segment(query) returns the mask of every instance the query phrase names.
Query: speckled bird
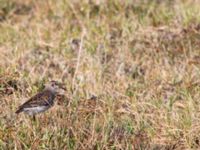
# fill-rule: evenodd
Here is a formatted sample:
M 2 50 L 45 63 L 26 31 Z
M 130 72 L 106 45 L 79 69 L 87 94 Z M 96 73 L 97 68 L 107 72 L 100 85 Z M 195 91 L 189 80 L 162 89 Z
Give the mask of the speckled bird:
M 27 101 L 20 106 L 19 107 L 16 112 L 16 114 L 18 114 L 22 112 L 31 116 L 33 116 L 34 120 L 35 120 L 35 115 L 39 113 L 41 113 L 47 110 L 53 106 L 54 104 L 55 98 L 57 94 L 62 93 L 64 92 L 64 88 L 63 85 L 55 81 L 51 81 L 50 83 L 46 84 L 44 90 L 41 92 L 37 94 L 32 97 Z

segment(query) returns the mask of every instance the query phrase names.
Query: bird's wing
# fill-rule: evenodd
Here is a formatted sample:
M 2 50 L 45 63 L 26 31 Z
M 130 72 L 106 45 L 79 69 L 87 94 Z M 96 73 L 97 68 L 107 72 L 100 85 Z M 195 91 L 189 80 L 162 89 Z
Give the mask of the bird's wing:
M 41 106 L 47 106 L 52 105 L 49 101 L 49 99 L 52 99 L 53 97 L 52 93 L 48 91 L 44 91 L 40 93 L 39 93 L 32 97 L 18 108 L 21 109 L 19 108 L 24 108 L 37 107 L 38 105 Z

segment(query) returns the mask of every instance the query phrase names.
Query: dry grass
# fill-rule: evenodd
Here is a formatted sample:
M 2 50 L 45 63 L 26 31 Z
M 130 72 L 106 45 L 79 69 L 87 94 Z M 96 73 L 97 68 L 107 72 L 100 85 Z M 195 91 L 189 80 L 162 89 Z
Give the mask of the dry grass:
M 40 149 L 65 150 L 111 149 L 115 150 L 122 149 L 137 150 L 150 149 L 154 150 L 167 149 L 200 149 L 200 143 L 200 65 L 200 2 L 196 0 L 172 1 L 168 0 L 164 1 L 136 0 L 132 1 L 100 0 L 95 1 L 89 0 L 62 0 L 58 1 L 52 0 L 42 1 L 26 0 L 0 0 L 0 125 L 0 149 Z M 42 89 L 44 83 L 52 79 L 65 82 L 67 90 L 66 95 L 58 98 L 58 103 L 49 111 L 38 116 L 38 121 L 34 123 L 28 116 L 22 115 L 16 116 L 14 113 L 17 107 L 29 97 Z

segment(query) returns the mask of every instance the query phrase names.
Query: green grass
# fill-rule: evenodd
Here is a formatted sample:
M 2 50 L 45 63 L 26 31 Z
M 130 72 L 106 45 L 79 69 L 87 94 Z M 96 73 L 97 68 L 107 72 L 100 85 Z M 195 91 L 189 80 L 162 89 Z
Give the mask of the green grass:
M 115 150 L 122 149 L 132 150 L 147 149 L 200 149 L 200 129 L 199 122 L 200 112 L 199 94 L 200 56 L 200 6 L 198 1 L 193 0 L 177 1 L 179 0 L 153 1 L 126 0 L 128 1 L 113 0 L 105 1 L 101 0 L 97 1 L 78 0 L 73 2 L 68 0 L 55 1 L 51 0 L 46 1 L 20 0 L 0 0 L 0 108 L 0 149 L 64 149 L 69 150 L 82 149 L 111 149 Z M 38 116 L 35 124 L 28 116 L 21 114 L 17 117 L 14 113 L 19 105 L 43 88 L 45 83 L 51 80 L 58 80 L 64 82 L 67 90 L 64 97 L 58 100 L 55 106 L 47 112 Z M 90 99 L 94 95 L 97 99 Z

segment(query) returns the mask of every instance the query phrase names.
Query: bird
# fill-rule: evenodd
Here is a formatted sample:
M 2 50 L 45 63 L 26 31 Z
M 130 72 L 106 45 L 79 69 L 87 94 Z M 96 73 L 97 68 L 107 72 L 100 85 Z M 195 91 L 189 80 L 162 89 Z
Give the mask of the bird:
M 56 81 L 50 81 L 49 83 L 45 84 L 45 87 L 43 91 L 36 94 L 29 99 L 24 103 L 18 107 L 17 111 L 14 113 L 18 114 L 22 112 L 29 115 L 29 116 L 33 116 L 33 120 L 36 120 L 35 115 L 46 111 L 54 105 L 55 98 L 57 94 L 63 93 L 65 89 L 63 85 L 63 84 L 60 83 Z

